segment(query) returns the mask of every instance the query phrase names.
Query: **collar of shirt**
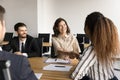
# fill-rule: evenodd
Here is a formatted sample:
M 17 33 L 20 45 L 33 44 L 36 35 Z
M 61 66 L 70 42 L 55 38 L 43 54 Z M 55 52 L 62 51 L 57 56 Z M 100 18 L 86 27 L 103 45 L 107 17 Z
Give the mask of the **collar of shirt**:
M 65 35 L 64 36 L 62 35 L 57 36 L 60 38 L 64 38 L 62 39 L 69 37 L 69 34 L 67 34 Z
M 19 44 L 24 43 L 25 45 L 26 39 L 23 41 L 22 42 L 19 38 L 19 43 L 21 43 Z
M 0 51 L 2 51 L 2 48 L 0 46 Z

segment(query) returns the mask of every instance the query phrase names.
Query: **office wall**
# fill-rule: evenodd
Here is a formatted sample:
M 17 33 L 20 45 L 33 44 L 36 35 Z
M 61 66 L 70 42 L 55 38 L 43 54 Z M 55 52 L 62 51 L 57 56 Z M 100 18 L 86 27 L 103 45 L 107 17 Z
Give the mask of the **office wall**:
M 54 33 L 53 32 L 52 28 L 55 21 L 58 17 L 63 17 L 67 21 L 72 33 L 84 33 L 84 29 L 83 31 L 84 25 L 84 21 L 86 16 L 90 13 L 94 11 L 99 11 L 103 13 L 106 16 L 113 20 L 113 21 L 117 27 L 120 34 L 120 23 L 119 25 L 120 17 L 120 4 L 119 6 L 120 1 L 118 0 L 82 0 L 0 0 L 0 5 L 3 5 L 6 9 L 7 13 L 6 14 L 6 26 L 7 31 L 14 31 L 13 28 L 14 24 L 18 22 L 23 22 L 27 24 L 28 28 L 28 33 L 34 36 L 37 36 L 37 33 L 41 33 L 48 32 Z
M 119 6 L 120 0 L 114 0 L 114 1 L 112 0 L 38 0 L 38 10 L 41 9 L 42 6 L 42 12 L 40 12 L 38 11 L 38 23 L 39 21 L 38 26 L 39 26 L 38 28 L 38 32 L 51 32 L 52 34 L 52 29 L 54 22 L 58 17 L 62 17 L 67 20 L 68 24 L 69 25 L 72 32 L 73 33 L 84 33 L 83 27 L 84 29 L 84 23 L 86 16 L 90 13 L 94 11 L 99 11 L 103 13 L 106 17 L 108 17 L 113 20 L 113 21 L 117 27 L 120 33 L 120 4 Z M 42 3 L 40 2 L 42 1 Z M 41 16 L 43 17 L 40 17 Z
M 23 22 L 27 25 L 28 29 L 28 33 L 33 36 L 36 36 L 37 34 L 37 0 L 0 0 L 0 5 L 3 5 L 6 9 L 6 16 L 5 14 L 6 20 L 6 29 L 7 31 L 14 32 L 13 26 L 18 22 Z

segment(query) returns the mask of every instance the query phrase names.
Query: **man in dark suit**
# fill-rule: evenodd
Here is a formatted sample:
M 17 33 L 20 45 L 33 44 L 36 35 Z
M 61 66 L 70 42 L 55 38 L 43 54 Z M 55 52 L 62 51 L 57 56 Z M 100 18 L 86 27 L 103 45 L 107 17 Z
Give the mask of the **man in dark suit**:
M 23 56 L 9 53 L 9 52 L 0 51 L 0 60 L 10 60 L 11 62 L 10 70 L 11 76 L 12 79 L 10 80 L 38 80 L 34 74 L 31 68 L 30 69 L 30 65 L 27 58 Z M 4 37 L 5 31 L 5 25 L 4 16 L 3 18 L 5 11 L 5 10 L 0 4 L 0 43 L 1 43 Z M 2 79 L 0 78 L 2 80 L 4 79 Z
M 9 43 L 8 45 L 3 46 L 3 50 L 10 51 L 11 51 L 12 49 L 13 53 L 20 55 L 24 55 L 29 57 L 33 57 L 40 56 L 39 52 L 40 54 L 40 50 L 36 39 L 35 40 L 32 36 L 28 35 L 27 34 L 27 27 L 24 23 L 20 22 L 16 24 L 15 23 L 14 29 L 16 32 L 18 36 L 13 38 Z

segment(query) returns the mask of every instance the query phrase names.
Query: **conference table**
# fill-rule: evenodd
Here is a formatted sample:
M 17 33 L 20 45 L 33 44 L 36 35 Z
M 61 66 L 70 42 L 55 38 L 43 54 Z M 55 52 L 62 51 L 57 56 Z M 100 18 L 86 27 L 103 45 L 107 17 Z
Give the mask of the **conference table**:
M 74 70 L 78 62 L 78 60 L 76 59 L 72 60 L 70 64 L 63 64 L 66 65 L 70 65 L 73 67 L 69 70 L 71 71 L 57 71 L 43 70 L 43 67 L 50 64 L 51 63 L 45 63 L 45 59 L 46 61 L 48 57 L 36 57 L 32 58 L 29 58 L 30 63 L 31 67 L 35 73 L 42 73 L 42 77 L 38 80 L 72 80 L 70 77 L 71 74 Z

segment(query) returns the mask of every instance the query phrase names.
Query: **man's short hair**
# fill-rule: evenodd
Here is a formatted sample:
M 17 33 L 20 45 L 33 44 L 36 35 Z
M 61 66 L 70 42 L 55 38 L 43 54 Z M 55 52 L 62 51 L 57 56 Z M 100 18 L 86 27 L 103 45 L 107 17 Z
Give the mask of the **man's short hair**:
M 5 10 L 0 4 L 0 21 L 3 21 Z
M 21 27 L 25 26 L 26 28 L 26 24 L 25 24 L 21 22 L 17 23 L 14 25 L 14 30 L 17 31 L 18 31 L 18 28 Z

